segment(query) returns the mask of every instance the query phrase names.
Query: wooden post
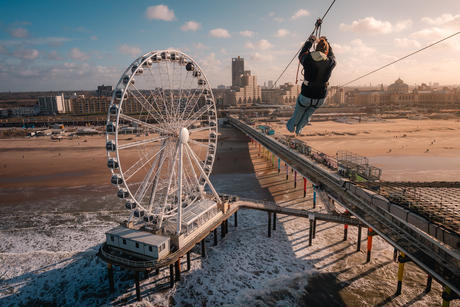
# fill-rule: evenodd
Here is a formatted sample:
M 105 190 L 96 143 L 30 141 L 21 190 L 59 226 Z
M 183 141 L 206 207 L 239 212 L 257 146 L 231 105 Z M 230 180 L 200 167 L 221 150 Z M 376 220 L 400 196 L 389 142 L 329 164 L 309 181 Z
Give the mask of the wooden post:
M 109 288 L 110 293 L 114 293 L 115 291 L 114 285 L 113 270 L 112 264 L 108 263 L 107 265 L 108 269 Z
M 316 227 L 317 223 L 316 216 L 313 220 L 313 239 L 315 239 L 316 235 Z
M 268 236 L 270 239 L 271 235 L 271 212 L 268 212 Z
M 273 216 L 273 230 L 276 230 L 276 213 L 274 213 Z
M 295 171 L 294 174 L 294 188 L 296 188 L 297 175 L 297 171 Z
M 372 230 L 370 227 L 368 230 L 368 234 L 367 251 L 367 261 L 365 262 L 370 262 L 371 255 L 372 243 L 372 238 L 373 238 L 372 234 Z
M 234 227 L 238 227 L 238 211 L 235 211 L 234 216 Z
M 135 271 L 135 279 L 136 291 L 136 295 L 137 301 L 142 301 L 141 295 L 140 293 L 139 276 L 139 271 Z
M 362 231 L 361 231 L 362 229 L 361 228 L 363 227 L 359 226 L 358 226 L 358 230 L 357 249 L 358 253 L 361 249 L 361 235 Z
M 174 285 L 174 265 L 172 264 L 170 264 L 170 287 L 172 288 Z
M 201 242 L 202 252 L 202 257 L 205 258 L 206 256 L 206 249 L 205 242 L 205 238 L 203 238 Z
M 225 220 L 223 221 L 222 222 L 220 226 L 221 226 L 221 238 L 222 240 L 225 236 L 225 227 L 224 223 L 225 225 Z
M 288 180 L 288 175 L 289 173 L 288 172 L 289 168 L 287 164 L 285 164 L 286 174 L 286 180 Z
M 218 242 L 217 244 L 217 227 L 216 227 L 213 232 L 214 232 L 213 236 L 214 240 L 214 246 L 217 246 Z
M 181 274 L 180 261 L 180 257 L 175 263 L 175 269 L 176 277 L 176 281 L 180 281 L 181 279 Z
M 229 231 L 228 228 L 229 230 L 228 225 L 228 219 L 226 219 L 225 222 L 225 234 L 228 234 L 229 232 Z
M 429 293 L 431 290 L 432 282 L 432 278 L 429 274 L 427 280 L 427 285 L 425 290 L 424 291 L 425 293 Z
M 190 271 L 191 269 L 191 257 L 190 253 L 192 252 L 188 251 L 186 255 L 187 255 L 187 270 Z

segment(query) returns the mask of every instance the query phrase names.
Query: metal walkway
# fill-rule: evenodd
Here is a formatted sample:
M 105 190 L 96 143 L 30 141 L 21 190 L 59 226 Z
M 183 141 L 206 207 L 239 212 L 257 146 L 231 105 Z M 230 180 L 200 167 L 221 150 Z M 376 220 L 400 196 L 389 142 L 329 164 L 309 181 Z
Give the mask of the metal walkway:
M 319 188 L 323 190 L 345 208 L 393 246 L 408 256 L 422 269 L 440 283 L 448 287 L 455 292 L 460 295 L 460 255 L 445 246 L 414 227 L 389 213 L 378 206 L 373 202 L 374 198 L 382 197 L 370 191 L 364 195 L 358 192 L 355 185 L 347 181 L 342 180 L 339 176 L 327 172 L 299 154 L 233 117 L 229 117 L 229 121 L 236 127 L 258 142 Z

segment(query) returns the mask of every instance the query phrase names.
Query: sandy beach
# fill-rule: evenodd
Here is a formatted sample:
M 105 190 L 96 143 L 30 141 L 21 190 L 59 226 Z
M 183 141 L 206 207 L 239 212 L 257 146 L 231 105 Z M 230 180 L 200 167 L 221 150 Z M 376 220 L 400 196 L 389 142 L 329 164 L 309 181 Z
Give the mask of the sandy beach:
M 419 121 L 402 119 L 392 121 L 349 124 L 334 122 L 315 122 L 305 127 L 303 133 L 297 137 L 316 149 L 334 156 L 338 150 L 348 150 L 365 157 L 399 157 L 403 156 L 420 157 L 446 157 L 444 165 L 447 169 L 460 171 L 460 160 L 454 159 L 460 156 L 460 144 L 459 140 L 460 122 L 453 120 L 425 120 Z M 71 187 L 87 185 L 109 185 L 110 174 L 106 164 L 105 136 L 86 136 L 71 140 L 65 139 L 59 141 L 48 138 L 0 139 L 0 184 L 2 188 L 47 187 Z M 233 129 L 220 129 L 216 159 L 212 174 L 245 173 L 252 173 L 254 170 L 247 151 L 247 145 L 242 145 L 241 141 L 244 136 L 234 133 Z M 283 124 L 272 125 L 278 133 L 291 136 Z M 385 170 L 385 163 L 378 163 L 374 165 Z M 423 168 L 424 160 L 420 159 L 420 168 Z

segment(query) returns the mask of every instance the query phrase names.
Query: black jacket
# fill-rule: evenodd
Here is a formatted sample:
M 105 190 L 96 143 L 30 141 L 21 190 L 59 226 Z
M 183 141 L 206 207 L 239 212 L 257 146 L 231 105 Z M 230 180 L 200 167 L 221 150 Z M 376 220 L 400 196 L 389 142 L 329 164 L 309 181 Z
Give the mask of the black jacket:
M 312 47 L 312 40 L 307 40 L 302 49 L 299 55 L 299 59 L 304 69 L 304 82 L 302 85 L 301 94 L 306 97 L 314 99 L 319 99 L 327 97 L 327 89 L 328 81 L 331 76 L 332 71 L 337 63 L 331 46 L 329 44 L 329 52 L 326 57 L 323 52 L 316 51 L 310 52 L 310 48 Z

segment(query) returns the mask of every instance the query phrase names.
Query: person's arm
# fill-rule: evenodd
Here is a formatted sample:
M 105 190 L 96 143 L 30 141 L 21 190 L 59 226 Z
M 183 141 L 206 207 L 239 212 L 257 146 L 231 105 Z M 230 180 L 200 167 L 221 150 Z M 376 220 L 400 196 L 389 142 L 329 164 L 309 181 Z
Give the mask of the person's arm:
M 302 60 L 303 56 L 310 52 L 310 50 L 313 44 L 316 40 L 316 37 L 311 35 L 305 43 L 299 54 L 299 59 L 302 63 Z
M 324 38 L 328 44 L 329 47 L 329 51 L 327 57 L 331 59 L 335 62 L 336 60 L 335 56 L 333 52 L 331 44 L 328 42 L 327 37 L 323 36 L 320 38 Z

